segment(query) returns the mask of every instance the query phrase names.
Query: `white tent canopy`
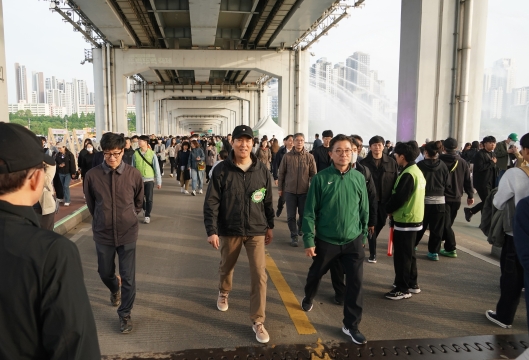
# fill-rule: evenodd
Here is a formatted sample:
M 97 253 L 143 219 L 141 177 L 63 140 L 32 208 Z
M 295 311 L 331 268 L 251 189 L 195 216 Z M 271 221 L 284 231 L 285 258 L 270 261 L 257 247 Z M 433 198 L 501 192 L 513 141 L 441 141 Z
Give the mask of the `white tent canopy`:
M 282 140 L 285 136 L 284 131 L 280 126 L 276 124 L 270 116 L 266 116 L 266 117 L 262 119 L 257 123 L 253 129 L 254 135 L 260 139 L 266 134 L 269 140 L 275 135 L 278 140 L 280 145 L 282 144 Z

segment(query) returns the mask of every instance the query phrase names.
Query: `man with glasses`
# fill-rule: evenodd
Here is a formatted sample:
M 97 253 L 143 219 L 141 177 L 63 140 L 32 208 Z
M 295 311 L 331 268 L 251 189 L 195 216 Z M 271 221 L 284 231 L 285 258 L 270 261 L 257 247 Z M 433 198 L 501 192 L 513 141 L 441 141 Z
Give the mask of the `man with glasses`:
M 358 171 L 354 171 L 351 163 L 353 140 L 343 134 L 339 134 L 331 140 L 329 150 L 332 162 L 331 166 L 314 176 L 308 192 L 302 228 L 304 233 L 303 238 L 306 255 L 312 258 L 313 262 L 309 270 L 304 291 L 305 295 L 302 301 L 301 306 L 304 311 L 311 311 L 313 306 L 313 300 L 317 292 L 321 278 L 335 261 L 340 261 L 346 276 L 346 284 L 344 304 L 344 315 L 342 331 L 351 338 L 355 344 L 366 344 L 366 339 L 358 329 L 362 317 L 363 303 L 363 289 L 362 291 L 364 253 L 363 242 L 368 233 L 369 207 L 368 196 L 365 177 Z
M 135 260 L 136 244 L 138 236 L 138 221 L 136 216 L 142 208 L 144 186 L 140 171 L 122 161 L 125 145 L 125 138 L 116 134 L 108 133 L 101 139 L 101 146 L 104 156 L 104 162 L 88 171 L 83 184 L 84 192 L 88 208 L 93 218 L 92 228 L 98 259 L 98 272 L 103 282 L 111 292 L 110 301 L 113 306 L 119 306 L 117 311 L 120 321 L 120 329 L 122 333 L 129 333 L 133 327 L 130 314 L 133 306 L 136 291 L 135 278 Z M 120 275 L 116 277 L 115 260 L 116 253 L 118 254 L 119 270 Z
M 54 232 L 40 228 L 38 218 L 32 207 L 41 197 L 45 181 L 44 167 L 55 165 L 54 159 L 42 151 L 41 141 L 29 130 L 20 125 L 0 122 L 0 273 L 0 359 L 84 359 L 93 360 L 101 358 L 94 318 L 84 283 L 80 256 L 76 245 L 68 239 Z
M 303 236 L 302 229 L 302 222 L 307 194 L 311 178 L 317 173 L 316 164 L 313 155 L 306 151 L 304 144 L 305 139 L 303 133 L 296 133 L 294 136 L 294 149 L 283 156 L 279 169 L 278 180 L 278 192 L 280 197 L 284 196 L 287 210 L 287 219 L 291 240 L 290 246 L 298 247 L 298 236 Z M 296 209 L 299 217 L 296 223 Z
M 139 147 L 135 152 L 132 158 L 132 166 L 136 167 L 140 172 L 142 176 L 144 184 L 144 193 L 145 199 L 143 203 L 144 221 L 145 224 L 149 224 L 151 213 L 153 206 L 153 191 L 156 179 L 157 188 L 160 189 L 162 184 L 162 180 L 159 163 L 153 150 L 149 148 L 149 137 L 145 135 L 139 136 Z

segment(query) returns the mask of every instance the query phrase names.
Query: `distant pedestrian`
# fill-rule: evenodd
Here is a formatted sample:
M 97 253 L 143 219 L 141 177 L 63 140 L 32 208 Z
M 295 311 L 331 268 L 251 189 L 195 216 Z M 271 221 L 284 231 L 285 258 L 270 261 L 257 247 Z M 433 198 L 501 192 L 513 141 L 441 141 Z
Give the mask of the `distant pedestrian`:
M 69 206 L 71 201 L 70 192 L 70 183 L 72 179 L 76 174 L 76 170 L 75 158 L 73 154 L 66 147 L 64 143 L 61 143 L 57 145 L 59 151 L 56 155 L 55 159 L 57 164 L 57 171 L 63 189 L 64 199 L 63 198 L 64 206 Z
M 319 134 L 315 134 L 315 140 L 313 141 L 313 145 L 312 150 L 313 150 L 322 145 L 323 143 L 321 139 L 319 137 L 320 135 Z
M 276 156 L 272 165 L 272 172 L 274 180 L 275 185 L 278 186 L 278 170 L 284 156 L 293 149 L 293 135 L 287 135 L 283 140 L 283 146 L 277 151 Z M 285 204 L 284 196 L 279 195 L 278 200 L 276 213 L 276 217 L 279 217 L 281 214 Z
M 195 196 L 203 193 L 203 187 L 206 167 L 205 158 L 205 154 L 203 150 L 197 140 L 191 140 L 191 147 L 187 167 L 191 174 L 191 178 L 192 190 L 191 194 Z
M 323 137 L 322 145 L 315 149 L 313 149 L 312 154 L 316 162 L 317 172 L 323 171 L 323 170 L 331 165 L 331 159 L 329 153 L 330 151 L 329 146 L 331 141 L 333 137 L 333 132 L 330 130 L 326 130 L 322 132 L 322 139 Z
M 258 342 L 269 343 L 269 336 L 264 326 L 265 316 L 267 280 L 265 246 L 271 243 L 273 238 L 274 216 L 271 178 L 268 170 L 251 152 L 253 144 L 253 130 L 245 125 L 238 125 L 233 132 L 232 151 L 227 159 L 215 166 L 204 202 L 204 222 L 208 237 L 208 242 L 216 249 L 220 249 L 221 261 L 219 267 L 219 278 L 217 308 L 221 311 L 228 311 L 228 297 L 232 287 L 233 272 L 243 244 L 248 255 L 251 284 L 250 303 L 250 318 L 253 324 L 252 328 Z

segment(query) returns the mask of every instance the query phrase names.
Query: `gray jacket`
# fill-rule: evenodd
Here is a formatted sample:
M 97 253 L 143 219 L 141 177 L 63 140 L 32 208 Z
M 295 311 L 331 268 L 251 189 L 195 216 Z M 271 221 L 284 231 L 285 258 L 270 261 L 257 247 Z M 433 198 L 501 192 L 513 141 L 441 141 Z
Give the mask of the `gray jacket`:
M 515 207 L 514 196 L 507 202 L 502 210 L 497 209 L 493 204 L 493 199 L 498 189 L 496 188 L 492 190 L 487 199 L 483 200 L 484 205 L 482 210 L 480 228 L 487 237 L 487 241 L 491 244 L 497 247 L 502 247 L 504 243 L 505 233 L 513 231 L 513 223 L 515 212 Z
M 317 173 L 315 161 L 313 155 L 309 153 L 304 149 L 300 152 L 297 152 L 294 148 L 289 153 L 285 154 L 279 167 L 278 178 L 278 190 L 288 192 L 294 194 L 307 194 L 309 187 L 311 178 Z

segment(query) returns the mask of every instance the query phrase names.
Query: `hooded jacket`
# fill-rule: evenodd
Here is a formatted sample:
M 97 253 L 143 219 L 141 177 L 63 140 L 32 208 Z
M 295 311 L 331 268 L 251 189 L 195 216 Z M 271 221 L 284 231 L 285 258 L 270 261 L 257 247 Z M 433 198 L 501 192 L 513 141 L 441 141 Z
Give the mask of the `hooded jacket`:
M 438 159 L 425 159 L 417 163 L 417 165 L 423 174 L 426 180 L 425 196 L 429 196 L 444 197 L 445 189 L 447 183 L 448 177 L 449 172 L 447 167 L 443 162 Z
M 263 236 L 268 228 L 274 229 L 274 215 L 271 177 L 265 165 L 257 159 L 255 155 L 251 153 L 252 164 L 246 172 L 234 164 L 234 155 L 232 150 L 228 158 L 215 166 L 206 195 L 203 208 L 205 228 L 208 236 L 216 234 L 220 236 Z
M 441 154 L 438 158 L 447 166 L 449 173 L 447 184 L 445 188 L 445 202 L 460 202 L 463 193 L 467 193 L 468 199 L 472 199 L 474 195 L 470 174 L 470 169 L 468 163 L 460 156 L 454 153 L 449 153 L 445 154 Z

